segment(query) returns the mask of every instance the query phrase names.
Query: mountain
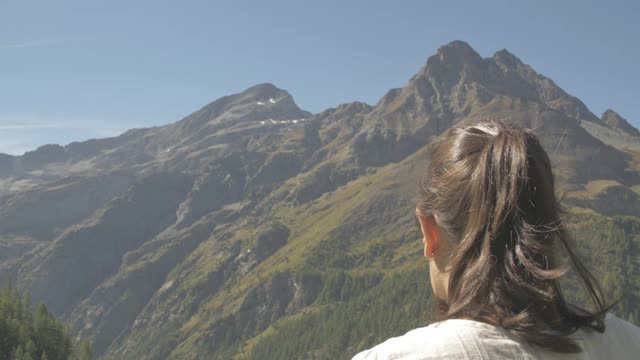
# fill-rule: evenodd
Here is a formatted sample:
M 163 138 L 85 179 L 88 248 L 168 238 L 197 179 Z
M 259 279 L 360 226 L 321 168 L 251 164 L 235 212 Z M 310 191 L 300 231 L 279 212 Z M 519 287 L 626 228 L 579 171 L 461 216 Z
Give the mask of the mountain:
M 614 111 L 608 108 L 603 114 L 601 119 L 604 123 L 608 125 L 612 128 L 623 132 L 629 135 L 634 136 L 640 137 L 640 131 L 632 126 L 629 122 Z
M 430 294 L 412 209 L 428 143 L 457 122 L 489 117 L 509 119 L 534 129 L 550 154 L 572 233 L 609 294 L 628 293 L 616 310 L 619 315 L 638 322 L 640 218 L 640 150 L 615 135 L 636 136 L 611 114 L 598 119 L 583 103 L 504 49 L 485 59 L 465 42 L 455 41 L 439 48 L 405 87 L 389 90 L 374 106 L 354 101 L 313 115 L 299 108 L 289 93 L 268 83 L 214 101 L 176 123 L 146 129 L 133 129 L 117 137 L 42 147 L 21 156 L 0 155 L 0 272 L 11 275 L 17 284 L 70 323 L 74 336 L 92 340 L 94 353 L 106 359 L 296 358 L 350 358 L 356 351 L 424 323 L 429 311 Z M 583 301 L 573 279 L 566 284 L 570 298 Z
M 591 135 L 612 146 L 624 151 L 629 150 L 636 152 L 640 150 L 640 131 L 632 126 L 628 121 L 613 110 L 609 109 L 603 113 L 600 122 L 583 122 L 582 125 Z

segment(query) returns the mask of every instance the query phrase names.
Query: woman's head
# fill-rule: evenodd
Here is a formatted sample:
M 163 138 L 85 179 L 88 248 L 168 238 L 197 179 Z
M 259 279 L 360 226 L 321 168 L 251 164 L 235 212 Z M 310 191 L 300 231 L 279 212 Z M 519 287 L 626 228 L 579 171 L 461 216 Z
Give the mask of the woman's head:
M 577 259 L 568 244 L 568 236 L 561 222 L 549 157 L 532 131 L 503 121 L 490 120 L 476 123 L 461 124 L 449 130 L 433 142 L 425 176 L 421 184 L 421 198 L 416 209 L 425 239 L 425 256 L 430 259 L 431 280 L 436 296 L 442 305 L 441 314 L 443 318 L 469 318 L 488 322 L 508 329 L 530 342 L 558 351 L 571 352 L 580 349 L 566 336 L 582 325 L 602 330 L 602 314 L 604 306 L 599 288 L 593 278 Z M 583 279 L 597 309 L 597 315 L 566 305 L 557 281 L 567 270 L 559 267 L 559 250 L 563 249 L 569 262 Z

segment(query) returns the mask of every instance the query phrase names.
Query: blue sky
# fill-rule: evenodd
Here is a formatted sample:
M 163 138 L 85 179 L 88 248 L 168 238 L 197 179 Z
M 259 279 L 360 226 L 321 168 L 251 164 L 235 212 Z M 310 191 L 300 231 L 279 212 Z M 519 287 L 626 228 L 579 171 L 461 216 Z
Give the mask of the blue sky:
M 632 1 L 397 1 L 300 1 L 142 1 L 0 0 L 0 152 L 18 154 L 46 143 L 61 143 L 115 135 L 127 129 L 160 125 L 178 120 L 214 99 L 266 81 L 289 91 L 303 109 L 314 112 L 355 100 L 375 103 L 390 88 L 403 86 L 438 47 L 455 39 L 465 40 L 485 58 L 504 47 L 580 99 L 598 116 L 607 108 L 613 108 L 639 128 L 640 38 L 638 2 Z

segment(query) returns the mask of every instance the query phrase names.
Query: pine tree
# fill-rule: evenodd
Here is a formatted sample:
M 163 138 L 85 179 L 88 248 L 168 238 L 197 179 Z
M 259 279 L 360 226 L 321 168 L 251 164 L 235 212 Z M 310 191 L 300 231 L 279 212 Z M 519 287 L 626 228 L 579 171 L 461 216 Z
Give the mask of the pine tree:
M 93 357 L 91 346 L 88 340 L 85 340 L 81 342 L 80 347 L 78 354 L 78 360 L 91 360 Z
M 19 345 L 13 356 L 12 360 L 24 360 L 25 356 L 25 352 L 22 346 L 23 345 Z
M 5 288 L 0 288 L 0 360 L 35 360 L 50 359 L 55 360 L 62 359 L 66 360 L 79 358 L 83 360 L 88 360 L 92 358 L 90 346 L 87 341 L 80 344 L 76 355 L 73 342 L 68 328 L 53 316 L 43 304 L 38 305 L 35 314 L 29 293 L 22 294 L 16 289 L 10 287 L 10 282 L 8 278 Z

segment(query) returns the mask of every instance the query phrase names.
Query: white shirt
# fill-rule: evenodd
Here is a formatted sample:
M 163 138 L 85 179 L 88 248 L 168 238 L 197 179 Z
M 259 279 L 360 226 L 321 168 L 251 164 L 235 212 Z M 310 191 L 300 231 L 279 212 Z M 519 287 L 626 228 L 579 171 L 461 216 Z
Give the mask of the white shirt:
M 516 338 L 504 329 L 484 323 L 470 320 L 453 319 L 440 322 L 410 331 L 404 335 L 389 339 L 373 348 L 357 354 L 352 360 L 381 360 L 400 359 L 407 360 L 440 359 L 463 359 L 467 360 L 484 359 L 554 359 L 558 360 L 597 359 L 613 360 L 624 359 L 640 359 L 640 328 L 608 313 L 605 318 L 605 333 L 600 333 L 587 329 L 580 329 L 571 335 L 584 350 L 579 354 L 565 354 L 553 352 L 524 343 Z

